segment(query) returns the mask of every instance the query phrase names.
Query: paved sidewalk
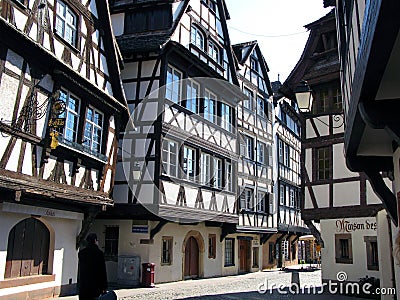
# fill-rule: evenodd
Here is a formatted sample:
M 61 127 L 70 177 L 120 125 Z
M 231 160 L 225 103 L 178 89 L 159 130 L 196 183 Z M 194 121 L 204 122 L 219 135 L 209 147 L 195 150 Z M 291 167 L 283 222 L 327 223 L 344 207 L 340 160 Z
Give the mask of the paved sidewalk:
M 336 300 L 343 299 L 355 300 L 360 298 L 324 294 L 322 295 L 292 295 L 287 291 L 286 295 L 278 293 L 276 288 L 271 294 L 269 289 L 283 285 L 287 287 L 293 283 L 300 281 L 300 286 L 311 285 L 321 287 L 321 270 L 315 270 L 309 271 L 303 270 L 299 270 L 300 266 L 294 266 L 285 271 L 279 270 L 272 270 L 241 275 L 228 276 L 222 277 L 182 281 L 169 283 L 157 284 L 155 288 L 146 288 L 124 289 L 115 290 L 119 300 L 134 300 L 138 299 L 155 300 L 183 299 L 192 300 L 214 300 L 221 299 L 225 300 L 242 299 L 320 299 Z M 57 299 L 64 300 L 78 300 L 76 295 L 71 297 L 62 297 Z M 266 290 L 264 294 L 258 292 L 259 289 Z

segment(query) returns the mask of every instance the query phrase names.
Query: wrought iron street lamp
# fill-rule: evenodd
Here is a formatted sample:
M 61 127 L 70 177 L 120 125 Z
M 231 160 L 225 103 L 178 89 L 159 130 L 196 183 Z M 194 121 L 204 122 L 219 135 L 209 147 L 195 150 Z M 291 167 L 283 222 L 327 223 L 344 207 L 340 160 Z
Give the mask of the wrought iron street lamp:
M 296 88 L 295 93 L 298 106 L 300 111 L 303 112 L 311 112 L 312 104 L 313 100 L 312 91 L 306 81 L 303 81 L 299 83 L 299 84 Z

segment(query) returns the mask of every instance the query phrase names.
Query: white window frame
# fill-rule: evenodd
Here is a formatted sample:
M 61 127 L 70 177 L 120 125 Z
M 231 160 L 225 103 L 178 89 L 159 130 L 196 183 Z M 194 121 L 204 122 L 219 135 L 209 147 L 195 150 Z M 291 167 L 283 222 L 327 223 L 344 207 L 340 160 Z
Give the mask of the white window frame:
M 205 93 L 203 107 L 203 114 L 204 118 L 211 122 L 215 123 L 216 119 L 216 110 L 217 96 L 208 90 L 206 88 Z
M 289 195 L 289 203 L 290 207 L 295 207 L 295 192 L 294 188 L 290 188 Z
M 265 112 L 265 99 L 258 95 L 257 96 L 257 114 L 262 117 L 264 118 L 266 117 Z
M 254 190 L 250 188 L 246 188 L 244 189 L 244 193 L 245 209 L 248 210 L 253 210 L 254 208 Z
M 221 189 L 222 187 L 222 159 L 215 157 L 214 158 L 213 162 L 214 164 L 214 175 L 213 186 L 216 188 Z
M 251 160 L 255 159 L 254 158 L 254 139 L 251 137 L 246 135 L 245 137 L 244 135 L 245 143 L 245 158 Z
M 264 142 L 258 141 L 257 144 L 257 162 L 261 164 L 265 164 L 265 158 L 266 144 Z
M 201 153 L 200 163 L 201 173 L 201 184 L 209 186 L 210 185 L 211 175 L 211 155 L 206 153 Z
M 83 139 L 83 143 L 82 143 L 84 147 L 89 149 L 94 152 L 101 153 L 102 140 L 104 121 L 104 114 L 100 111 L 92 106 L 88 106 L 86 110 L 85 118 L 84 131 Z M 96 114 L 96 113 L 100 115 L 102 120 L 101 125 L 96 124 L 93 120 L 88 119 L 88 114 L 89 110 L 93 110 L 93 116 L 97 115 Z M 93 138 L 95 133 L 95 129 L 99 129 L 100 133 L 99 140 L 95 142 L 99 145 L 99 149 L 94 149 L 93 144 L 94 146 L 94 140 Z M 91 125 L 91 132 L 90 139 L 87 138 L 86 133 L 87 131 L 86 126 L 87 124 Z M 87 141 L 89 141 L 89 145 L 88 146 Z
M 185 145 L 183 151 L 183 178 L 189 180 L 194 181 L 196 176 L 196 150 L 193 148 Z M 188 156 L 189 151 L 192 151 L 192 158 L 189 158 L 189 154 Z M 189 165 L 191 164 L 191 166 L 192 166 L 190 170 L 193 172 L 189 172 Z M 190 175 L 190 173 L 193 173 L 193 175 Z M 185 170 L 186 168 L 186 172 Z
M 178 148 L 178 143 L 172 140 L 168 139 L 164 139 L 163 142 L 162 148 L 163 156 L 162 154 L 163 160 L 163 173 L 169 176 L 177 177 L 178 175 L 178 152 L 179 146 Z M 171 150 L 172 148 L 172 144 L 176 145 L 175 146 L 175 153 Z M 171 156 L 175 156 L 175 160 L 173 161 L 171 160 Z M 166 153 L 167 160 L 165 161 L 164 157 L 164 153 Z M 167 145 L 167 149 L 165 149 L 165 145 Z
M 194 113 L 198 113 L 199 111 L 200 90 L 200 84 L 193 80 L 189 79 L 187 80 L 186 91 L 186 108 L 190 111 Z
M 181 81 L 183 77 L 183 73 L 174 67 L 170 65 L 167 66 L 166 89 L 166 93 L 165 97 L 171 101 L 178 104 L 181 101 L 182 97 L 182 92 Z
M 233 124 L 233 111 L 231 107 L 227 104 L 222 102 L 221 105 L 221 127 L 226 130 L 230 132 L 232 131 Z
M 209 42 L 208 49 L 208 53 L 211 58 L 216 62 L 219 63 L 220 61 L 220 49 L 215 42 L 210 40 Z
M 205 41 L 204 35 L 203 34 L 201 30 L 196 26 L 192 24 L 191 27 L 191 43 L 198 47 L 199 48 L 204 51 Z
M 249 89 L 245 87 L 244 86 L 243 92 L 244 90 L 244 94 L 248 97 L 247 99 L 243 99 L 243 107 L 249 110 L 253 109 L 252 108 L 253 100 L 253 92 Z
M 265 204 L 266 198 L 266 192 L 262 191 L 258 191 L 257 194 L 257 211 L 260 212 L 265 212 L 266 202 Z
M 60 100 L 62 100 L 65 102 L 66 108 L 65 112 L 60 115 L 60 117 L 65 117 L 66 119 L 65 126 L 62 133 L 63 139 L 70 142 L 77 142 L 78 129 L 79 125 L 80 117 L 81 102 L 79 98 L 72 94 L 68 91 L 64 89 L 60 89 Z M 77 111 L 73 110 L 69 107 L 70 101 L 71 98 L 77 102 Z M 76 123 L 74 124 L 75 128 L 71 128 L 70 129 L 69 124 L 71 121 L 71 115 L 75 117 L 76 119 Z M 71 139 L 67 138 L 67 131 L 72 132 L 73 138 L 74 139 Z M 65 99 L 62 98 L 64 98 L 63 94 L 65 95 Z
M 68 43 L 73 46 L 76 46 L 77 38 L 77 32 L 78 16 L 64 1 L 58 0 L 56 2 L 56 18 L 54 27 L 57 34 L 61 37 Z M 67 27 L 71 30 L 72 34 L 71 36 L 68 36 L 68 32 Z M 68 15 L 72 16 L 72 22 L 68 17 Z M 59 9 L 61 7 L 62 11 Z
M 286 186 L 280 183 L 279 188 L 279 200 L 280 205 L 286 205 L 285 201 L 286 199 Z

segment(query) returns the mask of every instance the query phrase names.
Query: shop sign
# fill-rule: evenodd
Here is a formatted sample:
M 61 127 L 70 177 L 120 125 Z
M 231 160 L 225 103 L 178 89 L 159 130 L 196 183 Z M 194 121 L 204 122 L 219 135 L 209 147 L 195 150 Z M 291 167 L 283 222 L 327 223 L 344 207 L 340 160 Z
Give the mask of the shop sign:
M 377 223 L 375 222 L 371 222 L 371 220 L 365 220 L 365 222 L 351 222 L 348 220 L 343 219 L 341 220 L 337 220 L 336 223 L 336 231 L 339 232 L 348 233 L 356 231 L 365 230 L 375 230 L 376 232 L 377 227 Z

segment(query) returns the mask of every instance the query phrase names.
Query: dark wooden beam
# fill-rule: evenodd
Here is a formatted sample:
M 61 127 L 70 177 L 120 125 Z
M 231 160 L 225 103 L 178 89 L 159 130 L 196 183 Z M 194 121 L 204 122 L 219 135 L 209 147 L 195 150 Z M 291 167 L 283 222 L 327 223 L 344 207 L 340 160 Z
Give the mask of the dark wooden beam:
M 313 235 L 317 240 L 321 247 L 324 247 L 324 242 L 323 240 L 320 232 L 315 226 L 312 222 L 311 220 L 304 220 L 304 222 L 308 227 Z
M 91 208 L 85 215 L 84 219 L 82 223 L 82 227 L 81 230 L 76 239 L 76 249 L 79 249 L 80 246 L 82 246 L 82 242 L 85 236 L 86 236 L 93 224 L 97 214 L 98 214 L 99 210 L 100 209 Z
M 392 191 L 388 188 L 383 179 L 381 174 L 378 172 L 366 171 L 365 173 L 369 180 L 374 191 L 382 201 L 383 205 L 390 216 L 394 224 L 398 226 L 397 203 L 396 198 Z
M 235 233 L 236 231 L 236 224 L 234 224 L 224 223 L 222 226 L 222 230 L 220 238 L 220 242 L 222 242 L 227 235 L 230 234 Z
M 267 243 L 268 241 L 275 233 L 265 233 L 267 234 L 262 234 L 260 239 L 260 243 L 263 244 Z
M 163 227 L 169 222 L 163 219 L 161 220 L 160 220 L 158 224 L 151 230 L 150 235 L 150 240 L 152 240 L 155 236 L 156 234 L 160 232 Z
M 305 221 L 342 218 L 355 217 L 368 217 L 375 216 L 380 210 L 384 209 L 383 205 L 379 204 L 373 204 L 375 205 L 362 206 L 358 205 L 354 206 L 350 206 L 336 207 L 331 208 L 327 207 L 326 208 L 308 209 L 302 209 L 302 219 Z

